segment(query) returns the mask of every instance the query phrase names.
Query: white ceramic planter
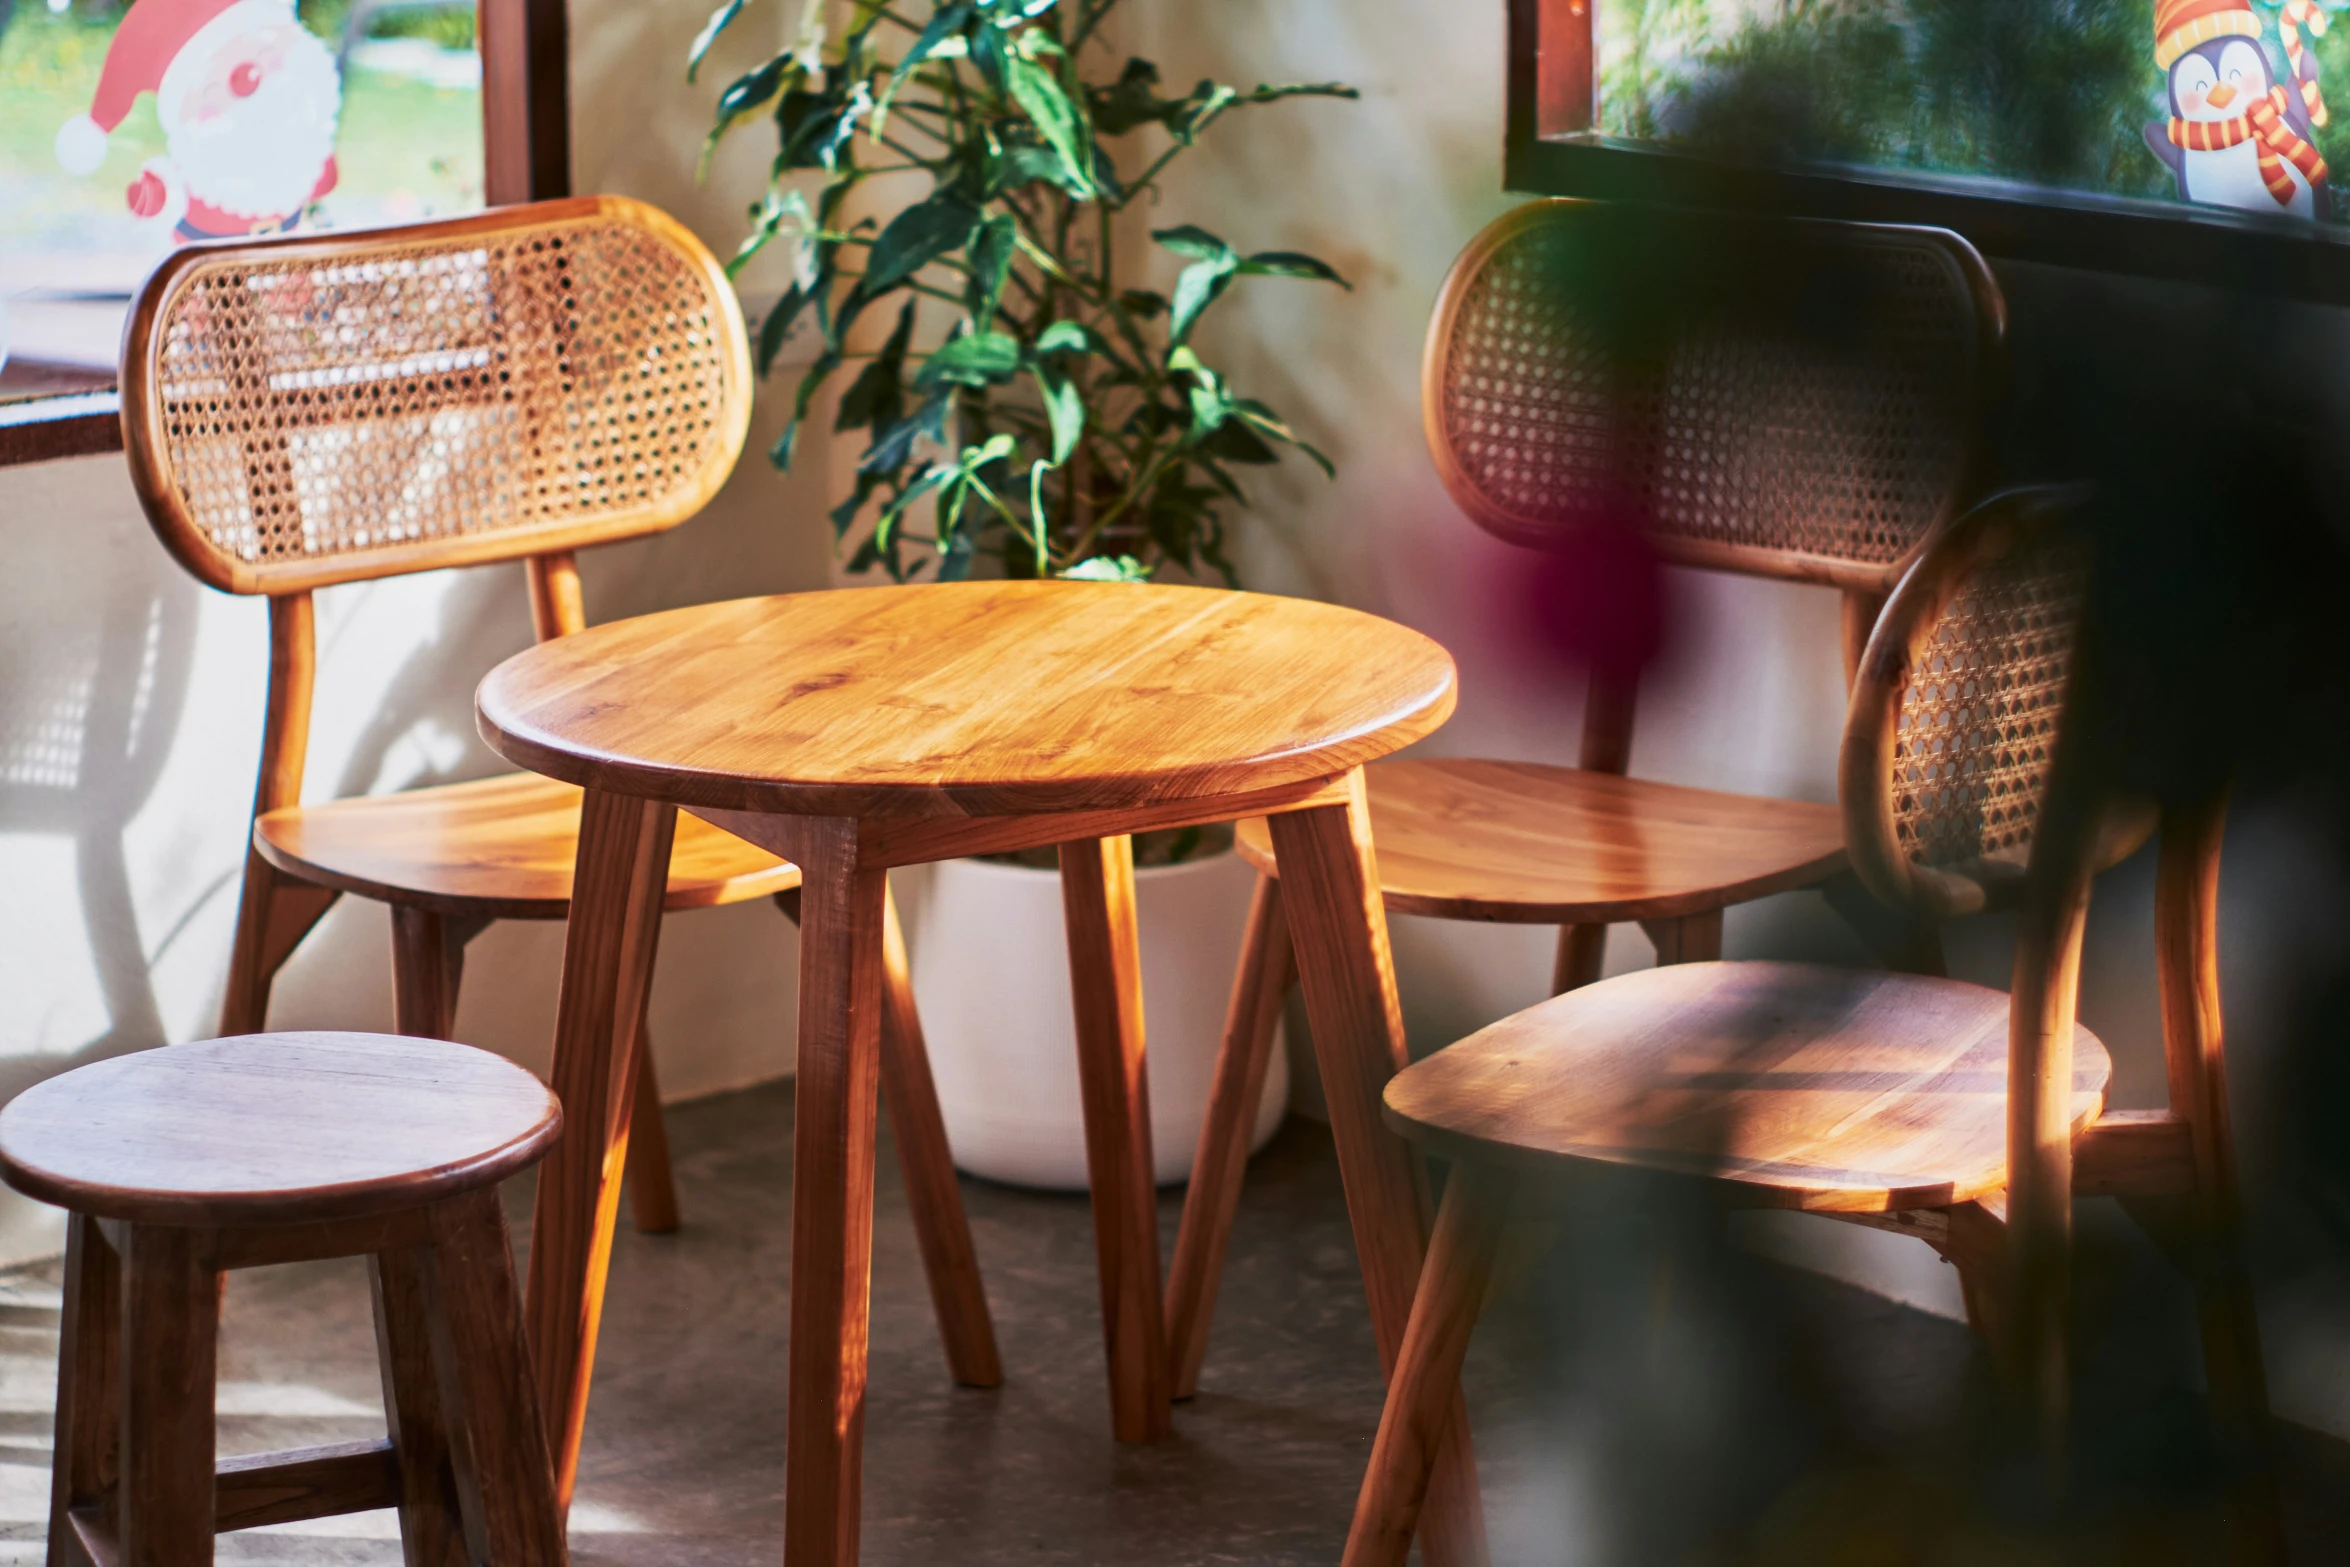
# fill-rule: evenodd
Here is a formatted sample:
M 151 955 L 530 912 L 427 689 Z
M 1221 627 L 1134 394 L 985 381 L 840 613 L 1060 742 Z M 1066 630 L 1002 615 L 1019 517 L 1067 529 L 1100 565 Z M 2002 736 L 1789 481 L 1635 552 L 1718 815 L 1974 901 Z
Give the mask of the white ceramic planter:
M 908 934 L 913 980 L 954 1161 L 971 1174 L 1023 1186 L 1070 1190 L 1089 1187 L 1059 877 L 1055 872 L 965 858 L 895 873 Z M 1255 872 L 1228 851 L 1204 859 L 1136 872 L 1154 1171 L 1162 1185 L 1187 1179 L 1207 1100 Z M 1252 1149 L 1271 1137 L 1286 1107 L 1288 1066 L 1277 1039 L 1252 1135 Z

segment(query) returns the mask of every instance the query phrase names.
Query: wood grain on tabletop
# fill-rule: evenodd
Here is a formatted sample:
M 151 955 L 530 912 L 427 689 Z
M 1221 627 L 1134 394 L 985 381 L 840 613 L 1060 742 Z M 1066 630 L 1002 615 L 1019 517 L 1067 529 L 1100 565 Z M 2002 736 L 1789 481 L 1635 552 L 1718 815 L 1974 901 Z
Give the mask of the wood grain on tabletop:
M 923 816 L 1043 813 L 1204 797 L 1332 776 L 1429 733 L 1451 713 L 1456 685 L 1451 657 L 1424 635 L 1356 611 L 1308 601 L 1190 587 L 1056 582 L 1001 582 L 837 590 L 707 605 L 609 624 L 516 654 L 482 682 L 477 703 L 484 738 L 513 762 L 569 781 L 696 806 L 828 815 Z
M 2007 1181 L 2008 994 L 1958 981 L 1798 964 L 1747 962 L 1682 965 L 1633 973 L 1547 1001 L 1483 1030 L 1396 1075 L 1385 1094 L 1390 1124 L 1441 1151 L 1532 1161 L 1602 1162 L 1718 1178 L 1759 1206 L 1866 1210 L 1950 1204 L 1996 1190 Z M 2069 1120 L 2076 1131 L 2098 1114 L 2112 1067 L 2102 1043 L 2075 1026 Z
M 352 1217 L 422 1204 L 498 1180 L 529 1164 L 557 1135 L 562 1116 L 552 1095 L 528 1071 L 484 1052 L 445 1042 L 342 1033 L 304 1032 L 196 1041 L 113 1058 L 37 1084 L 0 1109 L 0 1167 L 19 1190 L 78 1212 L 165 1224 L 265 1224 Z
M 1375 763 L 1365 769 L 1381 887 L 1389 910 L 1436 917 L 1570 924 L 1680 917 L 1815 883 L 1843 864 L 1843 825 L 1836 805 L 1732 794 L 1598 772 L 1522 762 L 1416 758 Z M 1261 869 L 1274 869 L 1269 830 L 1257 819 L 1240 827 L 1240 852 Z
M 256 823 L 256 847 L 273 866 L 291 875 L 359 895 L 451 914 L 481 914 L 501 918 L 562 918 L 568 910 L 578 843 L 581 789 L 533 774 L 511 774 L 464 783 L 327 802 L 268 814 Z M 665 907 L 672 910 L 714 906 L 782 892 L 798 884 L 798 870 L 777 857 L 707 823 L 685 817 L 676 826 Z

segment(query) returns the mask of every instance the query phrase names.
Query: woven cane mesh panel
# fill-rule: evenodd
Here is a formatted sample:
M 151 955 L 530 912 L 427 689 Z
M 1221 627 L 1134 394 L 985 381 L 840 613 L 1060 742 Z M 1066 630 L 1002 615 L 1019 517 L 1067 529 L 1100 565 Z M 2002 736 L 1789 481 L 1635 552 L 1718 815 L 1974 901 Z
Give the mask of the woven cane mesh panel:
M 1947 254 L 1922 243 L 1856 240 L 1849 258 L 1869 284 L 1866 327 L 1828 345 L 1754 321 L 1689 321 L 1664 351 L 1660 372 L 1613 375 L 1589 325 L 1611 300 L 1573 297 L 1562 277 L 1579 222 L 1571 215 L 1533 226 L 1506 240 L 1466 286 L 1441 379 L 1442 427 L 1461 475 L 1493 509 L 1533 527 L 1571 523 L 1610 501 L 1630 501 L 1666 537 L 1793 552 L 1873 565 L 1900 561 L 1923 536 L 1962 482 L 1978 348 L 1978 323 L 1971 287 Z
M 655 508 L 693 484 L 726 436 L 721 420 L 730 361 L 721 308 L 695 259 L 658 235 L 609 217 L 552 226 L 425 240 L 360 240 L 330 255 L 276 259 L 246 251 L 193 270 L 159 322 L 156 374 L 170 474 L 198 531 L 223 557 L 259 564 L 395 549 L 429 562 L 434 541 L 512 533 L 522 554 L 532 533 Z
M 2055 744 L 2087 574 L 2085 557 L 2070 540 L 2052 539 L 2019 549 L 1976 573 L 1945 609 L 1912 665 L 1900 695 L 1893 763 L 1893 817 L 1899 848 L 1914 863 L 1939 866 L 1991 859 L 2020 861 L 2029 853 Z

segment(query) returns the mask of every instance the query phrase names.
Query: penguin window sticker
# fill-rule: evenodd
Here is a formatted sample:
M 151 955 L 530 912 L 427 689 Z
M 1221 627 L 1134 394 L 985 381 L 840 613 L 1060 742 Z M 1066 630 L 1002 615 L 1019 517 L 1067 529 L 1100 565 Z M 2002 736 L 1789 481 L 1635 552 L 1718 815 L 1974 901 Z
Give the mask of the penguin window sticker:
M 111 369 L 123 310 L 144 271 L 173 247 L 215 238 L 409 221 L 473 210 L 483 204 L 481 73 L 472 0 L 127 0 L 0 0 L 0 324 L 0 393 L 39 379 L 32 367 Z
M 2265 213 L 2283 212 L 2323 220 L 2332 217 L 2327 165 L 2315 142 L 2329 117 L 2310 40 L 2328 31 L 2327 13 L 2313 0 L 2285 0 L 2274 18 L 2283 69 L 2266 48 L 2266 20 L 2247 0 L 2156 0 L 2156 67 L 2165 74 L 2168 118 L 2145 127 L 2146 143 L 2173 173 L 2180 200 Z

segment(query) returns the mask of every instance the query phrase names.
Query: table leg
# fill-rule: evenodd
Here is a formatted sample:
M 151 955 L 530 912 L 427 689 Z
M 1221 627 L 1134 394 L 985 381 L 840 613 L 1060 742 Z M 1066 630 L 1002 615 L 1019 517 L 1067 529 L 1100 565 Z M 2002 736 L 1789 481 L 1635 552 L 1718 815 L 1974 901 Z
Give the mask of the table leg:
M 842 819 L 799 819 L 794 858 L 802 870 L 799 1017 L 795 1111 L 784 1555 L 791 1567 L 853 1567 L 859 1551 L 862 1424 L 866 1383 L 877 1100 L 885 974 L 886 872 L 858 866 L 858 825 Z
M 1348 802 L 1269 817 L 1307 1010 L 1383 1370 L 1392 1372 L 1401 1350 L 1427 1244 L 1429 1195 L 1416 1153 L 1383 1125 L 1382 1094 L 1387 1081 L 1408 1059 L 1373 851 L 1362 774 L 1350 775 Z M 1483 1519 L 1465 1410 L 1456 1391 L 1450 1433 L 1441 1448 L 1422 1519 L 1421 1542 L 1429 1567 L 1473 1567 L 1486 1561 Z
M 1171 1388 L 1162 1317 L 1154 1164 L 1152 1151 L 1131 837 L 1064 843 L 1059 852 L 1114 1430 L 1119 1441 L 1156 1442 L 1171 1431 Z
M 565 1110 L 565 1130 L 538 1173 L 525 1310 L 559 1500 L 567 1508 L 572 1493 L 626 1155 L 630 1098 L 644 993 L 652 974 L 675 821 L 674 807 L 589 789 L 585 794 L 549 1084 Z

